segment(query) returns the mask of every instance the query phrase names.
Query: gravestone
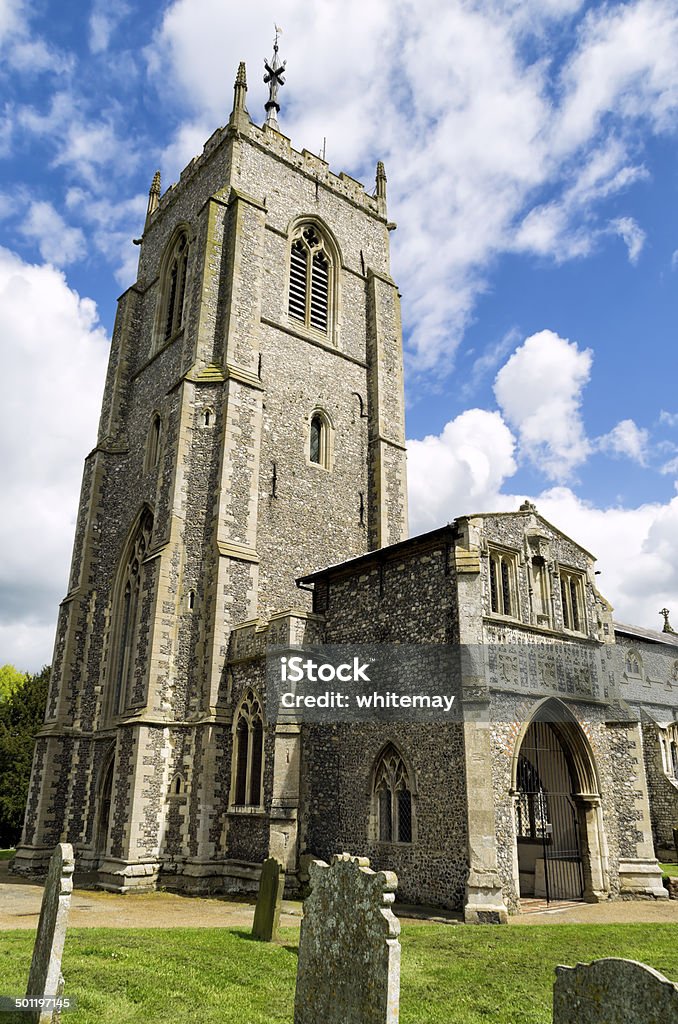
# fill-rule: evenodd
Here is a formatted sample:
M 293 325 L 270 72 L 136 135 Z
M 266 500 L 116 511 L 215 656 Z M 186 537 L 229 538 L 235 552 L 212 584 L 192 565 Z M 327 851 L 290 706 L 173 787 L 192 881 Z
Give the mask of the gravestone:
M 305 903 L 300 937 L 294 1017 L 295 1024 L 397 1024 L 399 1015 L 400 963 L 399 923 L 391 909 L 397 884 L 396 874 L 388 871 L 376 872 L 369 869 L 369 860 L 342 854 L 332 858 L 331 866 L 316 859 L 309 866 L 311 892 Z
M 575 968 L 557 966 L 554 990 L 554 1007 L 553 1024 L 656 1024 L 667 1024 L 671 1021 L 678 1021 L 678 986 L 653 969 L 637 961 L 606 957 L 589 964 L 577 964 Z
M 63 977 L 61 973 L 61 962 L 66 934 L 67 921 L 73 884 L 72 879 L 74 867 L 73 849 L 71 844 L 57 844 L 51 859 L 44 889 L 38 926 L 26 993 L 26 997 L 60 996 L 63 991 Z M 57 1009 L 42 1009 L 30 1014 L 29 1020 L 38 1024 L 54 1024 L 61 1019 Z
M 274 858 L 269 858 L 263 864 L 261 872 L 258 895 L 252 931 L 252 937 L 263 941 L 271 941 L 277 939 L 282 900 L 285 881 L 285 874 L 281 862 Z

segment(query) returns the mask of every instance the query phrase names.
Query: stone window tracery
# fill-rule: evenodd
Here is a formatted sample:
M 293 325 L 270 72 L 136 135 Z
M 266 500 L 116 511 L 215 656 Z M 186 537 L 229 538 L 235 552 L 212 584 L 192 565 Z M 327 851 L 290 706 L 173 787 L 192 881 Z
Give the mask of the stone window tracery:
M 119 578 L 117 606 L 114 614 L 111 670 L 109 678 L 112 684 L 111 714 L 118 715 L 123 714 L 128 704 L 136 657 L 141 611 L 141 597 L 143 586 L 143 562 L 149 546 L 153 525 L 153 516 L 147 511 L 143 515 L 135 536 L 127 563 Z
M 309 329 L 328 335 L 332 305 L 332 262 L 324 239 L 315 225 L 307 223 L 301 225 L 292 239 L 290 257 L 290 270 L 288 308 L 289 318 Z
M 260 807 L 262 803 L 263 757 L 263 719 L 260 701 L 252 689 L 248 689 L 241 702 L 236 717 L 233 738 L 232 798 L 231 805 L 238 807 Z
M 164 344 L 177 334 L 183 325 L 189 253 L 188 233 L 183 230 L 176 239 L 166 261 L 161 294 L 161 312 L 159 336 L 159 344 Z
M 625 661 L 625 669 L 627 677 L 641 679 L 643 674 L 643 668 L 641 656 L 636 650 L 632 649 L 627 651 Z
M 560 586 L 564 629 L 576 632 L 585 632 L 584 595 L 584 586 L 582 574 L 573 571 L 561 569 L 560 574 Z
M 409 843 L 413 841 L 413 816 L 412 787 L 406 767 L 401 756 L 393 746 L 389 745 L 379 758 L 374 777 L 374 798 L 378 840 L 385 842 L 398 842 Z
M 517 558 L 515 553 L 490 549 L 489 562 L 490 592 L 490 609 L 493 614 L 501 615 L 518 618 L 517 581 Z

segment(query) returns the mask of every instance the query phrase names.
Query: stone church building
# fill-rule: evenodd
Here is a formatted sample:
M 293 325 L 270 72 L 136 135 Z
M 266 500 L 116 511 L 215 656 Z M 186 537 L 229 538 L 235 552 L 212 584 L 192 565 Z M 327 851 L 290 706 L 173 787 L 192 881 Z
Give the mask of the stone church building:
M 277 90 L 272 87 L 263 128 L 247 113 L 245 69 L 239 66 L 232 114 L 164 194 L 155 175 L 140 245 L 138 278 L 119 300 L 97 443 L 86 460 L 68 591 L 61 605 L 45 724 L 37 738 L 25 826 L 13 869 L 26 873 L 43 871 L 55 842 L 73 842 L 78 869 L 109 890 L 132 891 L 161 885 L 189 892 L 252 890 L 266 856 L 283 859 L 291 888 L 303 885 L 306 860 L 347 849 L 399 874 L 399 899 L 463 909 L 467 921 L 503 922 L 525 896 L 597 900 L 626 895 L 664 896 L 656 853 L 670 844 L 678 816 L 678 634 L 614 625 L 611 607 L 595 588 L 594 557 L 526 503 L 514 513 L 466 515 L 431 533 L 408 539 L 401 321 L 397 288 L 390 276 L 386 175 L 378 163 L 374 193 L 306 150 L 298 153 L 277 127 Z M 458 668 L 437 684 L 457 701 L 455 720 L 345 723 L 279 720 L 267 706 L 266 651 L 298 644 L 443 644 L 458 655 Z M 280 83 L 277 53 L 268 72 Z

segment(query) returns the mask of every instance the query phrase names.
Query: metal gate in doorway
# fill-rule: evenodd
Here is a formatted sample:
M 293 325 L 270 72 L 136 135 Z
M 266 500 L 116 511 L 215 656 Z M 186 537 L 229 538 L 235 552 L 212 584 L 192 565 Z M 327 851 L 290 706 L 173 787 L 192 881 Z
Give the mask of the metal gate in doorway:
M 573 793 L 574 788 L 564 749 L 556 732 L 548 722 L 533 721 L 527 730 L 520 750 L 518 766 L 516 810 L 516 830 L 522 895 L 532 895 L 548 901 L 582 899 L 584 890 L 582 856 L 578 815 Z

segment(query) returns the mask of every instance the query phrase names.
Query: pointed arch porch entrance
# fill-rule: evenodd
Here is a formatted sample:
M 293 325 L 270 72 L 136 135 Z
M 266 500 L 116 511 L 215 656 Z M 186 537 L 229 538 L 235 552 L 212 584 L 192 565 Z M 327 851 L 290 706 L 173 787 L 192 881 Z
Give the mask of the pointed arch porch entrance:
M 602 821 L 598 780 L 593 755 L 586 735 L 568 707 L 557 699 L 549 699 L 540 704 L 524 727 L 516 745 L 513 768 L 513 784 L 515 839 L 515 879 L 519 896 L 544 899 L 548 902 L 583 899 L 596 902 L 607 890 Z

